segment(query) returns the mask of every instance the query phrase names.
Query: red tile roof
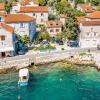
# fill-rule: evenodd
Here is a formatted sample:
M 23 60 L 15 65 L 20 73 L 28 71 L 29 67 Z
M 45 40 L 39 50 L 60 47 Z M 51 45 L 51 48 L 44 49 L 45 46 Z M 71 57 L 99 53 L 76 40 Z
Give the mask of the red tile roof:
M 29 4 L 29 0 L 22 0 L 21 3 L 22 5 L 26 5 Z
M 100 25 L 100 21 L 83 21 L 81 22 L 83 26 L 88 25 Z
M 1 27 L 10 32 L 14 32 L 14 28 L 4 23 L 0 23 L 0 27 Z
M 28 7 L 25 6 L 20 8 L 20 12 L 48 12 L 48 7 L 46 6 L 26 6 Z
M 90 18 L 93 19 L 91 18 L 95 19 L 93 18 L 100 19 L 100 11 L 96 11 L 86 16 L 88 18 Z
M 62 26 L 62 22 L 58 20 L 53 21 L 55 20 L 50 20 L 52 21 L 47 21 L 46 24 L 47 27 L 61 27 Z
M 90 13 L 96 10 L 89 4 L 79 4 L 79 5 L 83 10 L 83 11 L 87 13 Z
M 5 22 L 9 22 L 7 23 L 12 22 L 28 22 L 36 20 L 36 19 L 27 15 L 23 14 L 7 14 L 5 17 Z

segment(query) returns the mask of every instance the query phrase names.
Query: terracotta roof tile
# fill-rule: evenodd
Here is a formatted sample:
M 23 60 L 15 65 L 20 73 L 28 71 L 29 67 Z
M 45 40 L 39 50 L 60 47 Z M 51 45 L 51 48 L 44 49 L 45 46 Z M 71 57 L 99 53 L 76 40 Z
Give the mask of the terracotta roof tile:
M 83 10 L 83 11 L 87 13 L 91 13 L 92 12 L 96 10 L 93 8 L 94 7 L 89 4 L 79 4 L 79 5 Z
M 5 17 L 5 22 L 9 22 L 7 23 L 12 22 L 27 22 L 34 21 L 36 19 L 34 18 L 24 14 L 7 14 Z
M 48 12 L 48 7 L 46 6 L 26 6 L 28 7 L 25 6 L 20 8 L 20 12 Z
M 47 21 L 46 24 L 47 27 L 61 27 L 62 25 L 61 21 L 57 20 L 53 21 L 55 20 L 50 20 L 52 21 Z
M 88 18 L 94 18 L 92 19 L 96 18 L 99 19 L 100 17 L 100 11 L 96 11 L 86 16 Z
M 22 0 L 21 4 L 24 5 L 25 5 L 29 4 L 29 0 Z
M 86 25 L 100 25 L 100 21 L 82 21 L 81 23 L 83 26 Z
M 14 28 L 4 23 L 0 23 L 0 27 L 1 27 L 10 32 L 14 32 Z

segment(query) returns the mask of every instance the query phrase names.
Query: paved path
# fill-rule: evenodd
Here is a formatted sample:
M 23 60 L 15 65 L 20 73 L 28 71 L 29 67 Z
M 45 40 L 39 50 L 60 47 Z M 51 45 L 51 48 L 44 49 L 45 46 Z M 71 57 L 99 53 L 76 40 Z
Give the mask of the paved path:
M 73 48 L 69 50 L 58 51 L 54 51 L 40 52 L 36 52 L 38 53 L 30 51 L 24 55 L 21 55 L 12 57 L 8 57 L 1 59 L 0 60 L 0 65 L 3 66 L 7 65 L 7 66 L 12 63 L 13 63 L 14 66 L 14 63 L 18 63 L 18 65 L 21 64 L 23 64 L 23 61 L 25 63 L 26 62 L 27 64 L 27 60 L 29 63 L 30 61 L 33 62 L 38 62 L 39 60 L 39 62 L 43 60 L 44 61 L 48 61 L 46 60 L 50 61 L 53 60 L 51 61 L 55 60 L 53 61 L 57 60 L 55 59 L 59 60 L 67 58 L 68 56 L 72 56 L 80 52 L 87 52 L 88 50 L 89 49 L 91 49 L 92 53 L 93 51 L 96 52 L 96 48 L 88 48 L 84 49 L 86 48 L 79 49 L 81 48 Z

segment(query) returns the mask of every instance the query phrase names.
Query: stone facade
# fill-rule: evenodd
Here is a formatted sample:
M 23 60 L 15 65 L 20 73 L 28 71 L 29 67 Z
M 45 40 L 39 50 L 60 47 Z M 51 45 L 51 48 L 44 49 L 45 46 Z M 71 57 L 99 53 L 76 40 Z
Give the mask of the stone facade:
M 80 46 L 84 48 L 85 47 L 98 47 L 96 46 L 100 45 L 100 25 L 92 25 L 94 26 L 90 25 L 86 25 L 84 26 L 80 26 L 81 31 L 80 36 Z
M 27 35 L 31 37 L 32 38 L 33 38 L 36 32 L 35 24 L 34 20 L 33 22 L 21 22 L 11 23 L 7 23 L 7 24 L 12 26 L 13 28 L 14 26 L 15 32 L 15 33 L 21 36 Z
M 6 29 L 1 26 L 0 27 L 0 57 L 3 57 L 13 55 L 15 49 L 14 40 L 15 34 L 12 32 Z

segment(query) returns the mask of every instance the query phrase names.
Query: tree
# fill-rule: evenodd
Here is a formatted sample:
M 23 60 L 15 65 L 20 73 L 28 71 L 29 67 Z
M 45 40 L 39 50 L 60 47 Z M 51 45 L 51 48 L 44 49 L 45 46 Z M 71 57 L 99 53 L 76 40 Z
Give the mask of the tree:
M 73 9 L 73 12 L 75 16 L 84 16 L 87 15 L 83 12 L 79 10 L 75 9 Z
M 90 2 L 94 5 L 98 6 L 99 4 L 100 6 L 100 0 L 91 0 Z
M 79 4 L 80 3 L 85 3 L 85 0 L 75 0 L 75 5 Z
M 46 5 L 48 0 L 38 0 L 39 4 L 43 6 Z
M 17 40 L 22 43 L 26 44 L 26 45 L 30 43 L 31 41 L 30 37 L 28 35 L 24 35 L 23 37 L 19 35 L 16 35 Z
M 50 40 L 50 36 L 48 32 L 39 32 L 37 37 L 39 41 L 40 40 L 41 42 L 41 40 L 45 40 L 49 41 Z
M 77 18 L 76 20 L 74 13 L 73 15 L 73 11 L 74 10 L 70 9 L 66 11 L 67 15 L 65 24 L 64 29 L 64 37 L 68 39 L 69 40 L 77 40 L 78 38 L 79 30 L 80 32 L 79 27 L 77 22 Z
M 62 39 L 63 37 L 63 32 L 59 33 L 56 35 L 57 40 L 58 39 Z
M 55 20 L 56 18 L 56 16 L 52 14 L 49 14 L 48 19 L 51 20 Z
M 55 6 L 57 11 L 58 11 L 58 14 L 64 14 L 66 9 L 70 7 L 70 6 L 67 0 L 61 0 L 57 2 L 56 2 Z
M 31 41 L 30 37 L 28 35 L 24 35 L 22 38 L 23 43 L 28 45 Z
M 47 2 L 49 6 L 55 6 L 55 4 L 56 0 L 48 0 L 48 2 Z
M 7 1 L 5 3 L 5 9 L 7 13 L 10 13 L 11 7 L 12 9 L 12 4 Z

